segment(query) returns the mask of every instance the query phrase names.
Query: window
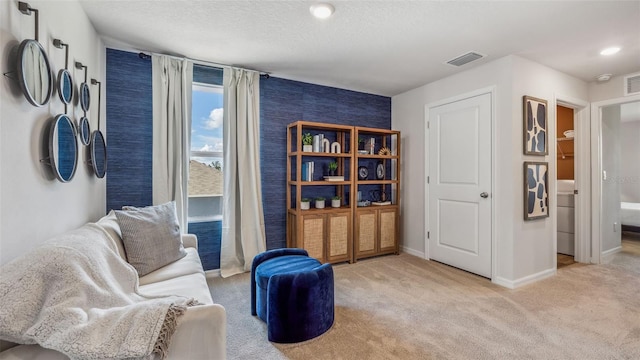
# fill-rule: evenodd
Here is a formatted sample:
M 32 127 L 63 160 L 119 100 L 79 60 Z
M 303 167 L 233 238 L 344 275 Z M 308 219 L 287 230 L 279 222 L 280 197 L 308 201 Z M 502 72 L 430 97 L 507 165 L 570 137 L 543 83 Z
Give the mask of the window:
M 194 82 L 192 88 L 192 119 L 191 144 L 188 191 L 189 196 L 188 215 L 189 223 L 217 221 L 222 220 L 223 186 L 223 86 Z

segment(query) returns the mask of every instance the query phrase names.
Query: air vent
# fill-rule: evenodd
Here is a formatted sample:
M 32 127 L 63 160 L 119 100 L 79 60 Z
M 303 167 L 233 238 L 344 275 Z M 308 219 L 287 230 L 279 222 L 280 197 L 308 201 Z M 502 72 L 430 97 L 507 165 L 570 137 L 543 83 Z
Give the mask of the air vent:
M 447 61 L 447 65 L 448 64 L 455 66 L 461 66 L 471 62 L 479 59 L 485 57 L 485 55 L 475 52 L 469 52 L 467 53 L 459 56 L 451 60 Z
M 625 96 L 637 94 L 640 94 L 640 73 L 636 73 L 624 77 L 624 94 Z

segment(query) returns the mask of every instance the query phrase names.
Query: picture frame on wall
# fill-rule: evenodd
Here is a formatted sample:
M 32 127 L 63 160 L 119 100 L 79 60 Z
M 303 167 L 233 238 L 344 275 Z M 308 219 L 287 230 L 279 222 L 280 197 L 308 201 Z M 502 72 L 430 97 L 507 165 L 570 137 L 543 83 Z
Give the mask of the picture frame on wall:
M 548 126 L 547 105 L 546 100 L 524 95 L 523 98 L 523 116 L 524 122 L 523 133 L 524 137 L 523 142 L 525 155 L 538 155 L 543 156 L 548 154 L 548 141 L 547 130 Z
M 540 162 L 526 161 L 523 166 L 524 170 L 524 220 L 531 220 L 549 217 L 549 196 L 548 185 L 549 169 L 548 162 Z

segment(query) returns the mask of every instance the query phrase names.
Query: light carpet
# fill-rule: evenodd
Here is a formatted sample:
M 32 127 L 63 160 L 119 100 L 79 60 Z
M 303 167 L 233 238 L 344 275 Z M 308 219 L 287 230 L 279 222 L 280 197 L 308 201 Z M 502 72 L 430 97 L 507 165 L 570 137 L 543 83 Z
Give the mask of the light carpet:
M 556 276 L 513 290 L 494 285 L 488 280 L 442 264 L 405 254 L 387 256 L 334 266 L 336 311 L 334 326 L 322 336 L 303 343 L 287 345 L 271 343 L 267 340 L 266 324 L 250 314 L 250 286 L 248 273 L 228 278 L 210 278 L 209 283 L 214 300 L 227 309 L 227 351 L 229 359 L 525 359 L 640 359 L 640 265 L 640 259 L 631 260 L 622 252 L 622 264 L 590 265 L 574 264 L 560 270 Z

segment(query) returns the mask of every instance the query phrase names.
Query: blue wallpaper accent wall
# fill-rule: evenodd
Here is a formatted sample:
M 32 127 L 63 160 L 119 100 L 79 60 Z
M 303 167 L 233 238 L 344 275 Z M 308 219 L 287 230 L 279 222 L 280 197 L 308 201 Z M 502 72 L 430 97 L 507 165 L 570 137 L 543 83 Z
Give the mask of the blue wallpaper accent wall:
M 265 213 L 265 229 L 268 249 L 286 247 L 286 167 L 286 126 L 294 121 L 301 120 L 391 129 L 391 98 L 341 89 L 282 79 L 273 78 L 261 79 L 260 86 L 261 145 L 260 154 L 264 213 Z
M 391 98 L 271 77 L 260 81 L 261 150 L 260 154 L 267 249 L 286 247 L 286 206 L 285 202 L 286 182 L 286 126 L 291 122 L 302 120 L 383 128 L 391 128 Z M 107 49 L 107 81 L 106 88 L 107 108 L 107 129 L 109 169 L 107 173 L 107 210 L 120 208 L 125 205 L 144 206 L 152 204 L 152 96 L 151 61 L 140 59 L 136 53 Z M 219 268 L 221 226 L 219 222 L 189 223 L 189 231 L 199 237 L 199 253 L 205 269 Z M 222 84 L 222 70 L 194 66 L 194 82 Z
M 151 61 L 140 59 L 136 53 L 107 49 L 106 74 L 106 79 L 107 153 L 108 162 L 107 181 L 107 212 L 112 209 L 120 209 L 124 205 L 139 206 L 147 206 L 152 204 L 152 70 Z
M 197 235 L 198 241 L 198 251 L 205 270 L 216 269 L 220 269 L 220 260 L 222 221 L 213 221 L 211 222 L 189 223 L 189 233 Z

